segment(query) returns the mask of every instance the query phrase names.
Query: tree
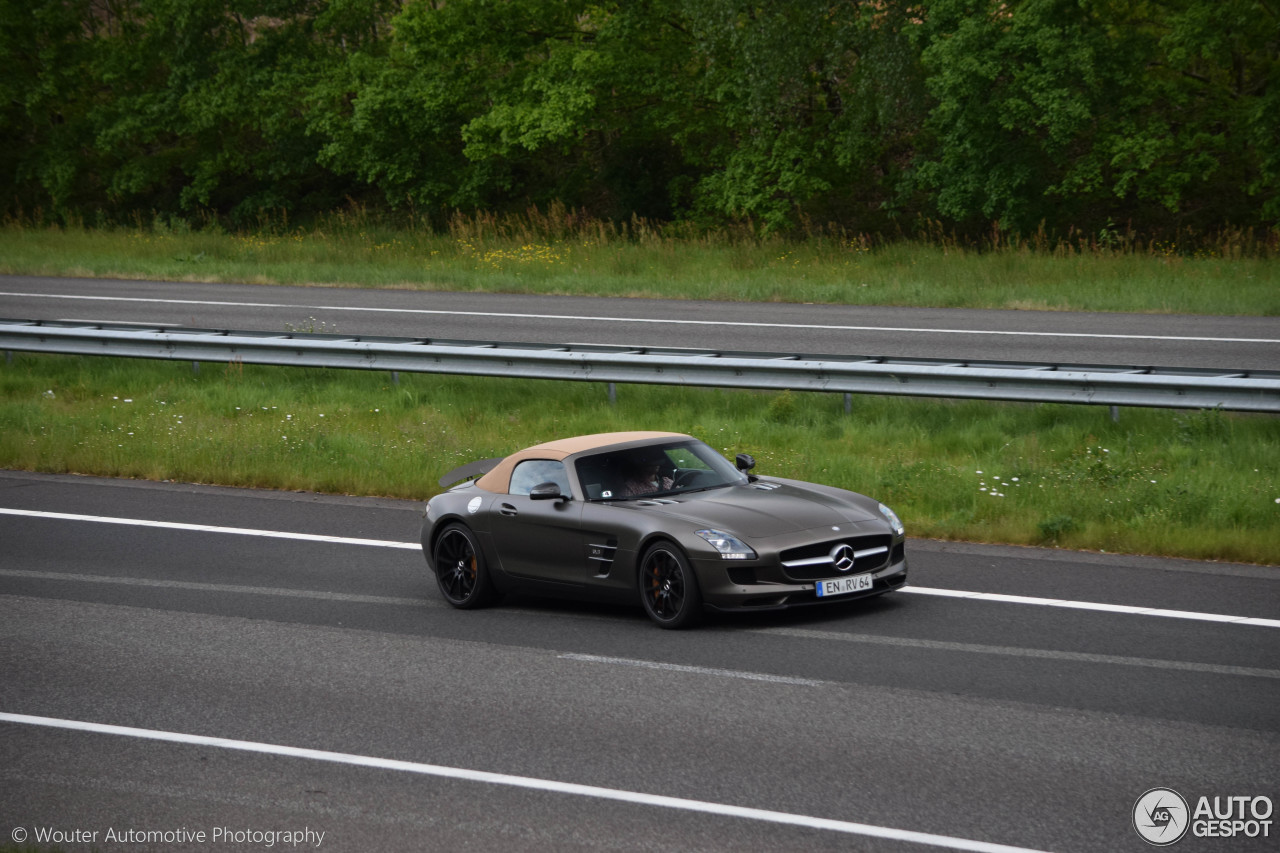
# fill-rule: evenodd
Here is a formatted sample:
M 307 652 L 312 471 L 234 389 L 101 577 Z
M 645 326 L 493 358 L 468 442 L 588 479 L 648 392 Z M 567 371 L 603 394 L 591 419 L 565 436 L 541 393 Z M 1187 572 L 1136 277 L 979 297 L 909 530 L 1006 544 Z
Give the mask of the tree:
M 1135 217 L 1172 224 L 1258 224 L 1275 220 L 1278 189 L 1276 151 L 1280 130 L 1274 83 L 1280 35 L 1270 4 L 1251 0 L 1179 0 L 1133 3 L 1116 0 L 1025 0 L 1018 2 L 939 0 L 929 4 L 923 54 L 931 94 L 938 100 L 927 121 L 936 145 L 921 165 L 922 180 L 936 191 L 941 214 L 969 224 L 994 219 L 1011 228 L 1027 229 L 1044 220 L 1060 225 L 1100 217 Z

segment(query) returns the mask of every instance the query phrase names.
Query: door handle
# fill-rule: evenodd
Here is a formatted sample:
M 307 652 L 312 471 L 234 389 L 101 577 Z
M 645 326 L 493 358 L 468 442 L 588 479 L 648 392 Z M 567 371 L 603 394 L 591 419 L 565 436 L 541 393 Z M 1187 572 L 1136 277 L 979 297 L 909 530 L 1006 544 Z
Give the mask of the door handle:
M 518 515 L 518 512 L 516 508 L 510 504 L 503 503 L 499 510 L 501 515 L 509 517 L 514 517 Z

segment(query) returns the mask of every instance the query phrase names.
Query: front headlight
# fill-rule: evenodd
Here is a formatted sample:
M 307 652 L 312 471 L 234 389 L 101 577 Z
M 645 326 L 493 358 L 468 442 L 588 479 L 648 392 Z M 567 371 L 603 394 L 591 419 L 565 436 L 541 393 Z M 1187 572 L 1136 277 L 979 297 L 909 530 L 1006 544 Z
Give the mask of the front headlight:
M 727 532 L 711 529 L 696 530 L 697 535 L 701 537 L 719 552 L 722 559 L 735 560 L 747 560 L 756 559 L 757 553 L 738 538 Z
M 882 504 L 878 504 L 879 511 L 883 514 L 890 524 L 896 536 L 903 536 L 906 531 L 902 522 L 893 510 Z

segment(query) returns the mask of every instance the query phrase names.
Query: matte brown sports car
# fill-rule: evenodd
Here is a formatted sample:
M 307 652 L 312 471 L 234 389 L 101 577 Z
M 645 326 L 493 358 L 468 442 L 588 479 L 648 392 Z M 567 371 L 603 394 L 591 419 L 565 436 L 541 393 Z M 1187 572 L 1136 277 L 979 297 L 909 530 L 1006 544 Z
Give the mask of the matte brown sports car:
M 499 459 L 482 460 L 452 471 L 441 480 L 441 486 L 468 480 L 429 500 L 421 536 L 424 554 L 445 599 L 456 608 L 472 608 L 491 603 L 507 591 L 641 603 L 650 618 L 663 628 L 682 628 L 695 622 L 705 609 L 766 610 L 880 595 L 906 583 L 903 525 L 891 509 L 868 497 L 842 489 L 750 474 L 755 461 L 743 453 L 733 465 L 703 442 L 687 435 L 657 432 L 628 432 L 576 437 L 541 444 Z

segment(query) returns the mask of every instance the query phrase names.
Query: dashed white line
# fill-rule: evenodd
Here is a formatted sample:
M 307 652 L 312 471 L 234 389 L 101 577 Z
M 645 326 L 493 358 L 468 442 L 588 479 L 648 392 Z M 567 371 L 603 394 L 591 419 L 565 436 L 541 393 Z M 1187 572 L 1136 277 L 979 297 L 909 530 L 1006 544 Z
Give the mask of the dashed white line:
M 751 672 L 665 663 L 661 662 L 573 653 L 559 654 L 560 659 L 643 668 L 700 675 L 706 675 L 802 686 L 820 686 L 830 683 L 819 680 Z
M 1272 679 L 1280 679 L 1280 670 L 1249 667 L 1089 653 L 932 640 L 915 638 L 860 634 L 779 626 L 749 629 L 753 633 L 816 640 L 822 642 L 839 642 L 1005 656 L 1193 672 L 1207 674 Z
M 1134 615 L 1150 616 L 1258 627 L 1280 628 L 1280 620 L 1243 616 L 1103 603 L 911 586 L 898 590 L 904 593 L 955 598 L 977 601 L 1030 605 Z M 420 543 L 369 539 L 169 522 L 6 508 L 0 507 L 0 515 L 20 516 L 56 520 L 79 521 L 197 532 L 240 535 L 303 541 L 409 550 L 420 550 Z
M 839 642 L 1018 657 L 1193 672 L 1208 674 L 1280 680 L 1280 670 L 1181 661 L 931 640 L 776 626 L 746 630 L 753 633 L 829 642 Z M 180 590 L 220 594 L 261 595 L 382 606 L 433 608 L 445 606 L 434 599 L 367 595 L 301 589 L 180 581 L 161 579 L 18 570 L 0 568 L 0 576 L 8 578 Z M 567 660 L 801 686 L 822 686 L 832 682 L 798 677 L 576 653 L 565 653 L 558 657 Z
M 142 325 L 150 327 L 179 327 L 184 325 L 180 323 L 151 321 L 145 320 L 112 320 L 111 323 Z M 99 319 L 73 318 L 58 318 L 56 322 L 95 324 L 105 322 Z
M 60 520 L 79 521 L 196 532 L 229 534 L 269 538 L 410 550 L 421 550 L 420 543 L 402 542 L 312 534 L 171 522 L 52 512 L 0 508 L 0 515 L 11 515 Z
M 1280 343 L 1280 339 L 1153 335 L 966 329 L 819 324 L 606 316 L 594 315 L 573 315 L 370 307 L 334 305 L 305 305 L 281 303 L 175 299 L 10 292 L 0 292 L 0 296 L 77 300 L 227 307 L 269 308 L 350 312 L 429 315 L 633 324 L 737 327 L 745 328 L 792 329 L 965 335 L 1091 339 L 1142 340 L 1230 343 Z
M 583 797 L 800 827 L 978 853 L 1038 853 L 1026 848 L 847 821 L 565 782 L 407 761 L 249 741 L 11 713 L 0 712 L 0 722 L 230 750 L 417 774 L 462 781 L 534 790 L 556 794 Z
M 180 581 L 161 579 L 80 574 L 71 573 L 0 569 L 0 577 L 78 583 L 90 583 L 164 589 L 177 589 L 208 593 L 262 595 L 388 606 L 406 606 L 420 608 L 437 606 L 432 599 L 380 596 L 299 589 Z

